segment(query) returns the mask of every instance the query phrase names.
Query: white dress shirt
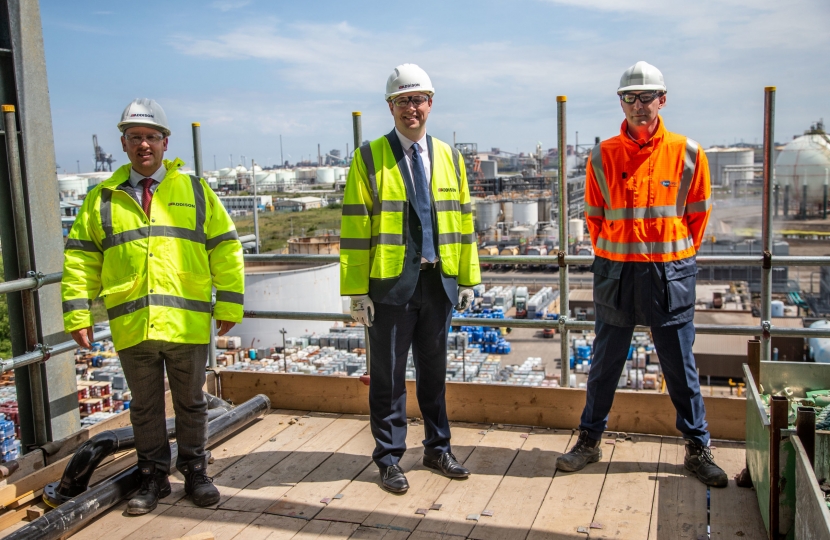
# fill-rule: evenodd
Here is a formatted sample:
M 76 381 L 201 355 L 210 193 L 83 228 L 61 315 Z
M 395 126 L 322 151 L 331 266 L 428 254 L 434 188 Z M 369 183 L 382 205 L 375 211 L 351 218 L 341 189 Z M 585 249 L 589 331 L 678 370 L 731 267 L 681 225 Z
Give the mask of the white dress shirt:
M 426 134 L 419 141 L 412 141 L 406 137 L 396 128 L 394 129 L 402 146 L 410 173 L 414 186 L 414 175 L 412 172 L 412 156 L 413 152 L 412 145 L 416 142 L 419 144 L 420 150 L 420 155 L 424 166 L 427 182 L 431 187 L 431 165 L 428 148 Z
M 144 178 L 147 178 L 131 168 L 130 173 L 129 182 L 133 189 L 139 204 L 142 205 L 143 193 L 143 184 L 141 183 Z M 160 182 L 165 178 L 167 170 L 163 164 L 162 164 L 157 171 L 150 176 L 155 181 L 151 184 L 150 191 L 153 194 Z

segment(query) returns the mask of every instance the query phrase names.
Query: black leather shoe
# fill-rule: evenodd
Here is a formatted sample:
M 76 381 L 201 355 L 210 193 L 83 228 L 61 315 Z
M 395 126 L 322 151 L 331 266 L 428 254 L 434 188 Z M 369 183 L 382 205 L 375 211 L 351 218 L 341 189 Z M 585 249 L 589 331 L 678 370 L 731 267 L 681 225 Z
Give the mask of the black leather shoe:
M 409 488 L 408 482 L 401 468 L 397 465 L 398 464 L 380 469 L 381 477 L 381 485 L 386 490 L 393 493 L 405 493 Z
M 156 470 L 154 465 L 149 465 L 140 467 L 141 475 L 141 485 L 138 491 L 128 503 L 127 508 L 127 513 L 131 515 L 141 515 L 146 514 L 154 510 L 157 506 L 158 500 L 171 494 L 171 488 L 167 473 Z
M 183 464 L 179 469 L 185 479 L 185 492 L 192 497 L 193 502 L 200 507 L 210 506 L 219 502 L 220 494 L 218 490 L 213 484 L 213 478 L 206 476 L 206 458 L 199 458 Z
M 438 471 L 443 475 L 450 478 L 466 478 L 470 475 L 470 471 L 464 467 L 459 463 L 451 452 L 446 452 L 434 457 L 430 457 L 424 454 L 423 461 L 424 466 L 431 468 Z

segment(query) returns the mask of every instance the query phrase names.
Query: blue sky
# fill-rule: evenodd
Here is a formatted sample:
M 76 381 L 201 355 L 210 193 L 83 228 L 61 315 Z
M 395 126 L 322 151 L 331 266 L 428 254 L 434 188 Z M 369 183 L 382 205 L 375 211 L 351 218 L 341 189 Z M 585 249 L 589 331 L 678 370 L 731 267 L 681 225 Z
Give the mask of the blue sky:
M 539 141 L 546 148 L 556 146 L 555 95 L 568 95 L 568 140 L 572 144 L 578 130 L 580 144 L 617 134 L 622 117 L 615 91 L 622 71 L 642 59 L 662 69 L 669 91 L 664 117 L 668 128 L 710 145 L 762 139 L 764 85 L 777 85 L 776 140 L 787 141 L 821 117 L 830 120 L 830 3 L 825 0 L 703 0 L 696 2 L 640 0 L 510 0 L 386 2 L 364 1 L 196 0 L 123 2 L 41 0 L 41 10 L 58 165 L 69 172 L 92 169 L 92 133 L 120 165 L 126 162 L 115 126 L 124 107 L 135 97 L 152 97 L 163 105 L 174 130 L 168 153 L 192 163 L 191 122 L 201 122 L 205 168 L 228 166 L 231 153 L 237 165 L 241 156 L 267 164 L 279 162 L 279 134 L 283 136 L 284 157 L 293 162 L 318 151 L 352 146 L 351 111 L 362 111 L 364 138 L 375 138 L 389 131 L 393 123 L 382 97 L 387 76 L 398 63 L 415 62 L 429 72 L 437 92 L 427 131 L 447 141 L 477 142 L 480 149 L 532 150 Z

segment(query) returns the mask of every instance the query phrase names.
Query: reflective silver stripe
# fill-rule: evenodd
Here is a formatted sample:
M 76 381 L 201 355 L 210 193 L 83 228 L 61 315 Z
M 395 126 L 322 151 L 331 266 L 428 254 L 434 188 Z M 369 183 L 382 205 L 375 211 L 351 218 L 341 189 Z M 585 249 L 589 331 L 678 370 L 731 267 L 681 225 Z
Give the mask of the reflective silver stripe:
M 204 189 L 198 177 L 193 175 L 190 175 L 194 197 L 194 202 L 196 209 L 196 218 L 194 230 L 198 233 L 201 233 L 201 237 L 205 238 L 204 226 L 206 218 L 206 203 Z
M 461 213 L 465 215 L 468 214 L 472 214 L 472 203 L 464 203 L 466 204 L 461 204 L 460 209 L 461 207 Z
M 609 220 L 638 219 L 666 218 L 677 217 L 677 211 L 675 206 L 654 206 L 652 207 L 644 207 L 624 208 L 605 210 L 605 217 Z M 586 205 L 586 213 L 588 210 L 588 205 Z
M 698 150 L 698 143 L 687 137 L 684 158 L 684 166 L 681 181 L 676 200 L 677 215 L 682 216 L 685 209 L 687 196 L 690 189 L 692 180 L 694 175 Z
M 67 239 L 65 246 L 65 250 L 77 250 L 91 252 L 101 252 L 101 251 L 94 242 L 89 240 L 73 239 Z
M 592 217 L 602 217 L 606 215 L 604 207 L 599 207 L 590 205 L 585 202 L 585 212 L 587 216 Z
M 100 210 L 100 214 L 105 238 L 113 236 L 112 208 L 111 201 L 113 191 L 109 189 L 102 189 L 101 193 Z
M 369 216 L 368 210 L 364 204 L 344 204 L 342 207 L 342 216 Z
M 459 150 L 455 148 L 452 148 L 452 154 L 453 162 L 457 179 L 458 189 L 461 194 L 462 182 L 461 184 L 460 164 L 461 156 Z
M 187 228 L 167 226 L 150 226 L 126 231 L 110 236 L 105 237 L 102 244 L 105 251 L 111 248 L 130 242 L 150 237 L 164 237 L 177 238 L 203 244 L 207 243 L 203 231 L 187 229 Z
M 402 234 L 385 233 L 381 233 L 377 236 L 373 236 L 371 239 L 371 245 L 377 245 L 379 244 L 384 245 L 390 245 L 401 246 L 405 245 L 404 238 Z M 341 248 L 342 246 L 342 239 L 341 241 Z
M 340 245 L 340 249 L 362 250 L 366 250 L 368 251 L 371 247 L 371 240 L 368 238 L 341 238 Z
M 711 199 L 707 199 L 702 201 L 687 204 L 685 209 L 685 213 L 687 214 L 699 212 L 705 212 L 710 209 L 712 204 Z
M 456 200 L 443 200 L 441 201 L 435 201 L 435 207 L 436 211 L 452 211 L 461 212 L 461 207 L 460 202 Z
M 632 242 L 628 243 L 620 242 L 613 242 L 607 239 L 600 237 L 597 241 L 597 249 L 603 250 L 611 253 L 622 254 L 659 254 L 674 253 L 686 250 L 693 247 L 693 242 L 691 237 L 665 242 Z
M 476 235 L 473 233 L 469 234 L 462 234 L 461 240 L 462 244 L 477 244 Z
M 454 232 L 452 233 L 440 233 L 438 236 L 438 243 L 439 245 L 457 244 L 461 243 L 462 234 Z
M 244 302 L 244 294 L 230 291 L 217 290 L 216 295 L 216 300 L 222 302 L 233 303 L 242 305 Z
M 236 230 L 232 230 L 207 240 L 205 246 L 208 251 L 213 249 L 222 242 L 232 240 L 238 240 L 238 234 Z
M 610 193 L 608 186 L 601 155 L 601 144 L 598 144 L 592 149 L 591 158 L 592 169 L 603 197 L 605 204 L 608 208 L 612 208 Z
M 376 215 L 380 214 L 381 210 L 381 206 L 379 203 L 379 195 L 377 186 L 376 173 L 371 146 L 367 144 L 360 147 L 359 151 L 362 159 L 366 167 L 368 180 L 370 185 L 373 204 L 373 214 Z
M 73 299 L 73 300 L 62 301 L 62 310 L 64 314 L 74 311 L 81 310 L 87 310 L 91 309 L 92 300 L 88 299 Z
M 107 309 L 108 316 L 110 320 L 133 313 L 149 306 L 161 306 L 171 308 L 181 309 L 195 312 L 206 313 L 211 313 L 211 303 L 208 301 L 198 301 L 170 295 L 151 294 L 134 300 L 129 301 Z
M 405 208 L 407 202 L 405 201 L 383 200 L 380 205 L 382 212 L 403 212 Z

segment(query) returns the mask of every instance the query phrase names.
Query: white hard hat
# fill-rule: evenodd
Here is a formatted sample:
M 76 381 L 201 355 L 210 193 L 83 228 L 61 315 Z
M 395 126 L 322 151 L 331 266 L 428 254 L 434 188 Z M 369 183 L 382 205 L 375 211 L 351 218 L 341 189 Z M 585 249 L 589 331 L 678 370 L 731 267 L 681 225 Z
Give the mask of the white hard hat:
M 122 114 L 121 119 L 117 126 L 119 130 L 123 133 L 127 128 L 135 126 L 144 126 L 154 128 L 162 132 L 166 138 L 171 133 L 166 115 L 160 105 L 154 100 L 146 98 L 140 98 L 132 101 L 124 110 Z
M 396 96 L 404 93 L 416 91 L 425 93 L 430 96 L 434 95 L 434 89 L 430 79 L 425 71 L 415 64 L 408 63 L 397 66 L 387 80 L 385 97 L 387 101 Z
M 644 61 L 639 61 L 625 71 L 621 78 L 617 94 L 632 91 L 658 91 L 667 92 L 662 73 L 654 66 Z

